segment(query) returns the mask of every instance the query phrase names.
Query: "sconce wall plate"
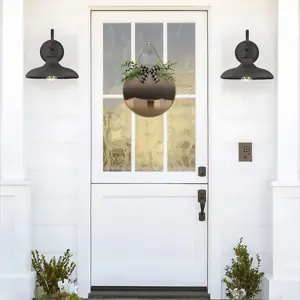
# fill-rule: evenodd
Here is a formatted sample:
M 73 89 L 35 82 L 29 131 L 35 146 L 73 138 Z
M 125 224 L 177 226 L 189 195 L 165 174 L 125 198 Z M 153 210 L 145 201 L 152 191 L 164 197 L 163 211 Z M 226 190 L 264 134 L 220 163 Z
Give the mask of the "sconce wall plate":
M 75 79 L 79 78 L 78 74 L 74 70 L 61 66 L 59 63 L 64 56 L 64 49 L 61 43 L 55 40 L 54 39 L 54 31 L 55 30 L 51 29 L 51 39 L 43 43 L 40 49 L 40 55 L 45 63 L 42 67 L 39 67 L 31 70 L 26 74 L 26 78 L 33 79 L 47 79 L 51 80 L 56 79 Z
M 257 45 L 253 42 L 249 40 L 249 30 L 246 30 L 246 40 L 238 44 L 235 50 L 235 58 L 241 63 L 238 67 L 230 69 L 224 72 L 221 76 L 222 79 L 237 80 L 245 79 L 245 80 L 249 79 L 256 80 L 262 80 L 273 79 L 274 77 L 270 72 L 264 69 L 256 67 L 254 64 L 257 60 L 259 56 L 259 49 Z

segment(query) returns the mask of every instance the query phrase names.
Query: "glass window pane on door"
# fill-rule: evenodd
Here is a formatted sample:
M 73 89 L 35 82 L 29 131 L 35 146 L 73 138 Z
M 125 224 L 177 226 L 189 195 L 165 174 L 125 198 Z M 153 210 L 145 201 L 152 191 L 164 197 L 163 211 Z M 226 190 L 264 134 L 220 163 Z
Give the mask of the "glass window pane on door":
M 135 171 L 163 171 L 163 144 L 164 140 L 163 133 L 163 115 L 153 118 L 146 118 L 135 115 L 135 133 L 136 137 L 135 154 Z M 135 34 L 136 38 L 135 43 L 135 52 L 136 60 L 138 59 L 147 41 L 151 41 L 159 55 L 162 59 L 163 53 L 163 24 L 157 23 L 137 23 L 135 26 Z M 160 61 L 151 47 L 147 47 L 140 58 L 141 64 L 150 65 L 156 64 Z
M 167 31 L 168 35 L 167 39 L 168 43 L 168 60 L 178 63 L 175 66 L 176 90 L 177 94 L 195 94 L 195 23 L 173 23 L 167 25 Z
M 118 99 L 105 99 L 104 97 L 103 102 L 103 171 L 130 171 L 131 169 L 131 113 L 122 98 Z
M 122 94 L 123 84 L 121 81 L 123 76 L 121 66 L 124 62 L 130 60 L 131 56 L 131 23 L 117 24 L 103 24 L 103 94 Z
M 195 151 L 195 23 L 173 23 L 168 25 L 167 30 L 168 36 L 167 38 L 168 60 L 176 63 L 175 67 L 176 89 L 177 95 L 182 95 L 186 98 L 177 98 L 171 108 L 167 113 L 168 131 L 168 171 L 172 171 L 191 172 L 195 171 L 196 152 Z
M 136 171 L 163 171 L 163 117 L 161 116 L 153 118 L 145 118 L 136 116 Z
M 124 62 L 130 60 L 131 56 L 131 23 L 113 24 L 107 23 L 103 25 L 103 114 L 103 171 L 131 171 L 131 114 L 128 110 L 123 100 L 122 93 L 123 86 L 122 79 L 123 76 L 121 66 Z M 116 95 L 115 99 L 104 97 L 111 94 Z
M 146 43 L 150 41 L 153 45 L 161 58 L 163 57 L 163 23 L 135 23 L 135 56 L 137 61 Z M 155 64 L 159 62 L 159 59 L 150 45 L 145 50 L 140 58 L 140 62 L 143 64 L 151 64 L 149 65 Z
M 195 171 L 195 99 L 176 99 L 173 105 L 167 114 L 168 128 L 168 171 Z

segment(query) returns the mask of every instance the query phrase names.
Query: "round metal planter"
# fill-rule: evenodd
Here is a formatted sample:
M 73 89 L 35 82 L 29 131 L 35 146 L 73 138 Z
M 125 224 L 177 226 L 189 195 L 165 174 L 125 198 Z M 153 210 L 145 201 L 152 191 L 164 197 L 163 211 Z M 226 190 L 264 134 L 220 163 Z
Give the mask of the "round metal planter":
M 123 88 L 123 94 L 125 102 L 129 109 L 138 115 L 145 117 L 155 117 L 160 115 L 166 112 L 172 105 L 174 101 L 176 93 L 176 88 L 174 83 L 168 81 L 162 80 L 156 83 L 150 78 L 148 78 L 145 83 L 142 83 L 138 80 L 130 80 L 125 82 Z

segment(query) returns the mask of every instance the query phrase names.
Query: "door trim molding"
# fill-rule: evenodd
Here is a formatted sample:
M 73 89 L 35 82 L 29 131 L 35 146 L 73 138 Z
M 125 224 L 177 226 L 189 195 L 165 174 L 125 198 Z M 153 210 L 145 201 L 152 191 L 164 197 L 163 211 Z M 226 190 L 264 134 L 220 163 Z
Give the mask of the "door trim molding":
M 90 11 L 142 11 L 205 11 L 209 10 L 211 6 L 209 3 L 211 1 L 201 1 L 204 2 L 203 5 L 195 6 L 101 6 L 89 6 Z

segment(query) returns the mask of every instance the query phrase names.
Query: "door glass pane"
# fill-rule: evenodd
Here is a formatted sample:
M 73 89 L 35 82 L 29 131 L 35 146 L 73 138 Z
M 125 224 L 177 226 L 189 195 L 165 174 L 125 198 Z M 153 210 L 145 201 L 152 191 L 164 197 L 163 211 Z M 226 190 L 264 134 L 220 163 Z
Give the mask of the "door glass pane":
M 163 171 L 163 119 L 161 116 L 153 118 L 145 118 L 136 116 L 136 171 Z
M 151 42 L 157 51 L 161 59 L 163 55 L 163 23 L 137 23 L 135 27 L 135 31 L 136 39 L 135 46 L 136 60 L 139 57 L 146 43 L 149 41 Z M 150 46 L 145 49 L 142 55 L 140 61 L 143 64 L 155 64 L 159 62 L 159 60 L 151 46 Z
M 122 74 L 121 65 L 126 61 L 130 60 L 131 56 L 131 27 L 130 23 L 126 23 L 122 24 L 103 24 L 103 94 L 122 94 L 123 85 L 121 81 L 123 76 Z
M 195 23 L 172 23 L 167 26 L 168 38 L 167 37 L 168 45 L 168 60 L 178 63 L 175 66 L 176 90 L 177 94 L 195 94 Z
M 195 171 L 195 99 L 176 99 L 171 109 L 167 112 L 168 130 L 168 171 Z
M 131 112 L 127 107 L 123 99 L 103 99 L 103 171 L 131 171 Z
M 136 171 L 163 171 L 163 115 L 153 118 L 146 118 L 135 115 L 136 121 Z M 135 46 L 136 60 L 139 57 L 147 41 L 151 41 L 162 59 L 163 52 L 163 24 L 138 23 L 135 30 L 136 38 L 136 48 Z M 141 64 L 156 64 L 159 60 L 150 46 L 145 51 L 140 60 Z

